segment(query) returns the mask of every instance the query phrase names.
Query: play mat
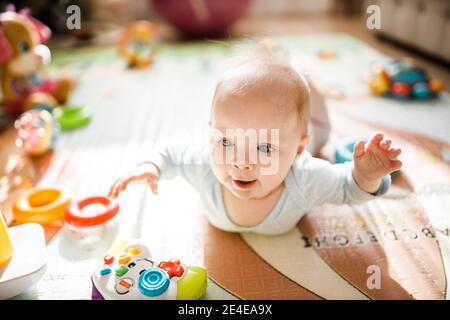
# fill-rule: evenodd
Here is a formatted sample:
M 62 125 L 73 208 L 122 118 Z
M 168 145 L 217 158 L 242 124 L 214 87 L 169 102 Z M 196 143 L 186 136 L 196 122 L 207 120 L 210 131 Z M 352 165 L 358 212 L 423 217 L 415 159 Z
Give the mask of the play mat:
M 88 249 L 75 246 L 63 229 L 47 229 L 49 259 L 46 274 L 33 290 L 16 297 L 20 299 L 89 299 L 91 292 L 90 274 L 107 248 L 116 239 L 141 238 L 147 242 L 154 256 L 178 258 L 208 268 L 209 284 L 205 299 L 444 299 L 449 297 L 450 253 L 450 172 L 449 164 L 450 143 L 450 97 L 444 92 L 439 99 L 427 102 L 406 102 L 371 96 L 362 78 L 373 61 L 384 61 L 388 58 L 359 40 L 344 34 L 325 34 L 302 37 L 286 37 L 269 39 L 276 49 L 289 51 L 327 97 L 332 129 L 330 140 L 324 151 L 324 157 L 332 159 L 334 147 L 342 139 L 353 136 L 365 136 L 378 129 L 387 133 L 403 150 L 404 167 L 388 194 L 382 198 L 357 206 L 323 206 L 305 216 L 294 230 L 280 236 L 265 236 L 227 233 L 210 226 L 206 220 L 203 206 L 194 190 L 180 178 L 160 183 L 159 196 L 153 196 L 144 185 L 132 185 L 120 197 L 120 223 L 118 229 L 105 237 L 99 245 Z M 12 130 L 5 130 L 0 137 L 0 173 L 10 179 L 20 179 L 16 190 L 7 190 L 7 184 L 0 185 L 4 210 L 20 191 L 35 183 L 41 186 L 62 186 L 78 198 L 98 194 L 106 194 L 111 183 L 151 153 L 152 146 L 167 140 L 188 138 L 193 144 L 207 138 L 209 109 L 216 80 L 227 64 L 227 59 L 250 45 L 246 40 L 240 44 L 225 42 L 171 44 L 162 46 L 152 68 L 130 71 L 112 48 L 73 49 L 54 53 L 52 73 L 71 73 L 79 81 L 70 104 L 87 106 L 93 113 L 92 123 L 76 131 L 61 133 L 54 152 L 32 162 L 14 147 Z M 367 285 L 370 271 L 378 267 L 382 285 L 376 289 Z M 333 51 L 334 57 L 325 59 L 317 55 L 320 50 Z

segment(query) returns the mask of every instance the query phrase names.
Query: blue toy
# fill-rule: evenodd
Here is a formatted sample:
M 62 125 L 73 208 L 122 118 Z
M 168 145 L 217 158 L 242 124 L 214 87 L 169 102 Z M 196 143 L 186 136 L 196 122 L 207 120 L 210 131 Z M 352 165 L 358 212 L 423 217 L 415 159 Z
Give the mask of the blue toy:
M 352 138 L 342 141 L 337 147 L 335 153 L 335 162 L 338 163 L 343 163 L 351 161 L 353 161 L 353 151 L 355 143 L 361 139 L 359 138 Z

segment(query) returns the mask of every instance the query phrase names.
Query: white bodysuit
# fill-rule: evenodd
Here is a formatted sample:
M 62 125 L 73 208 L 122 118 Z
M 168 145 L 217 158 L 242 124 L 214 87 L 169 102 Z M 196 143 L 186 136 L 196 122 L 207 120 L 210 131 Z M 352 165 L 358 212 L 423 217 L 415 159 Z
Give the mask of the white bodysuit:
M 196 189 L 207 208 L 207 216 L 210 223 L 223 230 L 233 232 L 254 232 L 260 234 L 273 235 L 285 233 L 294 228 L 302 216 L 313 208 L 325 203 L 344 204 L 359 203 L 373 199 L 386 193 L 391 183 L 390 174 L 384 177 L 380 188 L 376 194 L 370 194 L 360 189 L 352 177 L 352 161 L 344 164 L 332 164 L 327 161 L 312 157 L 310 153 L 305 151 L 294 163 L 290 169 L 284 181 L 285 186 L 275 206 L 265 219 L 260 224 L 250 227 L 238 226 L 231 221 L 225 209 L 221 189 L 221 184 L 213 173 L 210 166 L 209 147 L 195 151 L 187 145 L 183 146 L 170 145 L 154 153 L 149 162 L 156 164 L 160 169 L 162 179 L 170 179 L 176 176 L 181 176 Z

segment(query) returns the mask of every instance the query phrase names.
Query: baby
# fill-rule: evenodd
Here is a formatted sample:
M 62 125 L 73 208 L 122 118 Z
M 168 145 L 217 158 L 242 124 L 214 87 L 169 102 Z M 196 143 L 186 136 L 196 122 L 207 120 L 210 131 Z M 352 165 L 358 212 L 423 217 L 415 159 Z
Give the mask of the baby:
M 233 232 L 252 232 L 271 235 L 285 233 L 295 226 L 303 215 L 315 207 L 325 203 L 357 203 L 367 201 L 384 194 L 390 186 L 390 173 L 401 168 L 402 164 L 398 157 L 402 150 L 391 146 L 391 141 L 381 133 L 374 133 L 368 142 L 358 141 L 354 148 L 354 161 L 343 164 L 332 164 L 324 160 L 315 158 L 306 150 L 311 141 L 308 128 L 311 104 L 311 90 L 305 78 L 273 53 L 267 52 L 251 58 L 228 70 L 217 85 L 212 104 L 210 126 L 212 131 L 209 148 L 198 151 L 187 145 L 169 145 L 155 152 L 150 160 L 139 165 L 129 174 L 117 180 L 110 189 L 109 196 L 116 197 L 133 181 L 145 180 L 155 195 L 159 179 L 169 179 L 179 175 L 186 179 L 199 193 L 207 209 L 207 215 L 210 223 L 223 230 Z M 199 154 L 204 154 L 203 161 L 198 161 Z

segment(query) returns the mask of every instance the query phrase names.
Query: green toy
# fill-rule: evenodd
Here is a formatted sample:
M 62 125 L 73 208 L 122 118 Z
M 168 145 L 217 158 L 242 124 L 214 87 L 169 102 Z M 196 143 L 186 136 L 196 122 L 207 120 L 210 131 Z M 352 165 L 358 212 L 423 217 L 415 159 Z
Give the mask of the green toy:
M 87 125 L 91 120 L 91 114 L 84 107 L 72 106 L 61 106 L 53 110 L 53 115 L 57 121 L 60 125 L 62 130 L 72 130 Z

